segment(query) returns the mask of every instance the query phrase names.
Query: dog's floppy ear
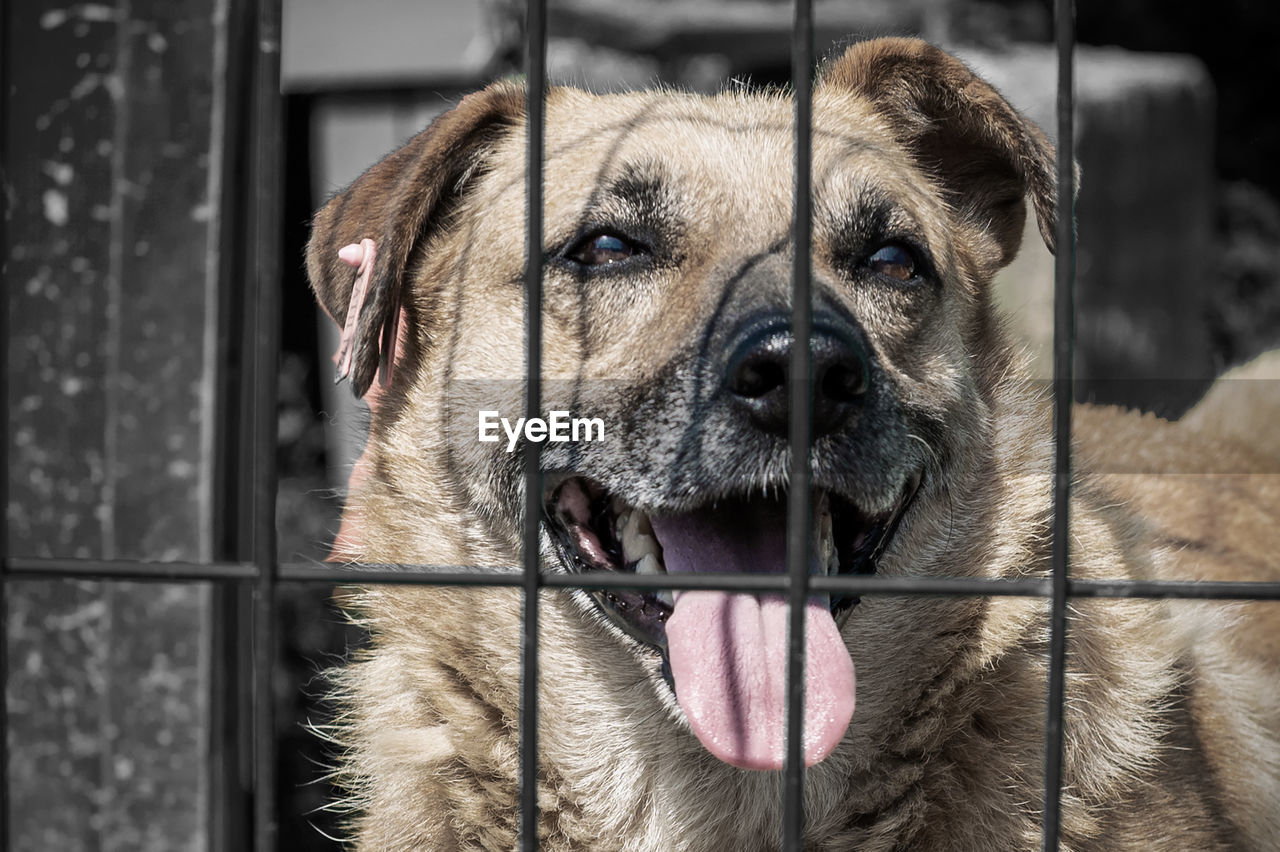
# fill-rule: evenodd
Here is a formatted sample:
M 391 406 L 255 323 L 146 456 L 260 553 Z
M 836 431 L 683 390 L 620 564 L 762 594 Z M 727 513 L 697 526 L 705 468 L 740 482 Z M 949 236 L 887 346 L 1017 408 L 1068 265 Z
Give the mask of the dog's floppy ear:
M 457 107 L 439 116 L 427 128 L 372 167 L 346 189 L 336 195 L 315 215 L 307 250 L 307 267 L 311 285 L 324 308 L 341 326 L 348 317 L 356 271 L 338 256 L 343 247 L 372 239 L 367 281 L 344 335 L 344 348 L 350 347 L 349 368 L 340 364 L 340 375 L 347 373 L 356 396 L 363 396 L 372 383 L 381 359 L 393 352 L 405 271 L 415 245 L 425 236 L 444 202 L 478 163 L 485 145 L 492 142 L 495 135 L 518 125 L 524 119 L 525 97 L 523 85 L 503 80 L 463 99 Z
M 925 41 L 907 38 L 882 38 L 853 45 L 824 69 L 819 85 L 849 89 L 869 99 L 878 112 L 888 118 L 898 138 L 942 188 L 956 213 L 991 233 L 999 253 L 994 259 L 997 268 L 1011 261 L 1019 246 L 1025 215 L 1024 197 L 1031 196 L 1042 237 L 1051 251 L 1055 250 L 1055 154 L 1042 130 L 1019 113 L 992 86 L 972 72 L 964 63 Z

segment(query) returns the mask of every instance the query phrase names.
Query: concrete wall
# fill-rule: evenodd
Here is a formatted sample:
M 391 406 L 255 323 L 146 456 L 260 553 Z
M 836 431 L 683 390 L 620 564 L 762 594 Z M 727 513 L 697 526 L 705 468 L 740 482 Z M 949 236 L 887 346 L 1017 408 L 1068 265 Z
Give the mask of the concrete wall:
M 8 297 L 9 543 L 14 556 L 208 560 L 212 555 L 214 403 L 222 114 L 220 80 L 225 71 L 225 0 L 134 0 L 127 4 L 20 3 L 9 6 L 6 182 L 10 211 L 5 277 Z M 12 849 L 195 850 L 206 848 L 209 826 L 210 594 L 204 586 L 48 581 L 10 584 L 9 638 Z

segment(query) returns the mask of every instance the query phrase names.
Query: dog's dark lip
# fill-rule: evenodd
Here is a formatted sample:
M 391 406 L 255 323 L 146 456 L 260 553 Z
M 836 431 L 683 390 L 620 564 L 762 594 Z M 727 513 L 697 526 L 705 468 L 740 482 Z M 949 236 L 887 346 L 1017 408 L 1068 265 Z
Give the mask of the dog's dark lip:
M 544 496 L 543 521 L 549 530 L 564 568 L 571 573 L 587 573 L 599 571 L 621 573 L 637 571 L 639 559 L 627 560 L 618 527 L 620 512 L 628 510 L 595 481 L 581 476 L 552 477 Z M 674 607 L 671 592 L 612 589 L 589 591 L 598 607 L 617 625 L 644 644 L 660 649 L 666 647 L 665 622 Z
M 588 476 L 571 473 L 548 476 L 543 505 L 543 518 L 564 569 L 570 573 L 666 573 L 661 558 L 661 541 L 653 533 L 644 513 Z M 892 508 L 875 514 L 865 513 L 850 499 L 826 491 L 838 575 L 874 574 L 881 556 L 895 536 L 903 518 L 919 491 L 921 474 L 909 476 Z M 600 611 L 624 632 L 665 655 L 666 643 L 665 623 L 674 608 L 673 595 L 669 590 L 651 591 L 613 589 L 588 591 Z M 633 512 L 639 515 L 645 531 L 638 546 L 632 529 L 633 550 L 649 552 L 655 541 L 655 560 L 639 560 L 623 544 L 618 521 L 628 519 Z M 830 605 L 833 616 L 842 622 L 858 602 L 857 596 L 833 596 Z M 785 500 L 774 499 L 780 511 L 785 512 Z M 771 489 L 784 494 L 785 489 Z
M 832 527 L 842 528 L 842 513 L 849 509 L 860 514 L 866 526 L 858 531 L 855 542 L 850 536 L 837 535 L 835 539 L 839 558 L 840 574 L 874 574 L 883 553 L 896 536 L 903 519 L 919 492 L 924 473 L 918 471 L 909 476 L 893 506 L 889 510 L 868 518 L 847 500 L 832 498 Z M 833 615 L 841 622 L 861 599 L 856 596 L 833 597 L 831 604 Z

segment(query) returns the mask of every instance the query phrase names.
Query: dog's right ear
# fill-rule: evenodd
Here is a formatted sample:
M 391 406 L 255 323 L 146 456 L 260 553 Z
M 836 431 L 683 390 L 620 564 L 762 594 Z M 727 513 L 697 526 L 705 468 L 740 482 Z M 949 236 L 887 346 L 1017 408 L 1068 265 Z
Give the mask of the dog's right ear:
M 1042 237 L 1050 251 L 1055 251 L 1056 205 L 1055 150 L 1039 127 L 1019 113 L 993 87 L 956 58 L 927 42 L 909 38 L 882 38 L 855 44 L 824 68 L 819 84 L 862 94 L 888 120 L 893 133 L 940 186 L 955 213 L 989 235 L 991 250 L 984 263 L 989 273 L 1011 261 L 1020 244 L 1025 214 L 1024 198 L 1030 196 Z
M 332 199 L 315 215 L 307 248 L 307 267 L 311 285 L 323 307 L 340 326 L 348 317 L 356 271 L 338 255 L 344 247 L 371 239 L 376 248 L 364 291 L 344 335 L 344 346 L 350 347 L 349 377 L 354 394 L 362 397 L 371 385 L 380 363 L 393 350 L 405 272 L 415 246 L 425 237 L 449 195 L 458 191 L 460 183 L 478 166 L 485 147 L 499 135 L 522 124 L 525 112 L 525 90 L 519 82 L 501 81 L 463 99 L 457 107 L 441 115 L 405 145 L 387 156 Z

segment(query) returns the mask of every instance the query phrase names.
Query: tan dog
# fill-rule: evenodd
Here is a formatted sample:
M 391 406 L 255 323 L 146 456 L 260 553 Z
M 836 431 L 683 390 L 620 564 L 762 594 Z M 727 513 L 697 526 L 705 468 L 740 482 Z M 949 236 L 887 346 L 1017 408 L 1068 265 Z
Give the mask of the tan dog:
M 547 410 L 602 422 L 605 434 L 556 442 L 547 432 L 498 429 L 521 413 L 524 190 L 524 91 L 501 82 L 467 99 L 339 194 L 317 215 L 307 263 L 317 294 L 334 318 L 348 317 L 353 273 L 338 251 L 367 237 L 378 250 L 350 325 L 348 370 L 357 393 L 368 390 L 403 313 L 393 379 L 377 402 L 363 478 L 349 498 L 344 557 L 352 561 L 518 566 L 523 441 L 542 439 L 546 483 L 542 555 L 544 571 L 782 571 L 783 561 L 792 158 L 792 102 L 780 92 L 593 94 L 557 87 L 547 97 L 544 395 Z M 989 278 L 1016 254 L 1029 196 L 1047 242 L 1054 232 L 1053 154 L 1043 135 L 959 62 L 921 41 L 885 39 L 857 45 L 824 68 L 814 94 L 813 180 L 814 348 L 814 571 L 992 578 L 1045 576 L 1050 558 L 1051 431 L 1046 398 L 1032 387 L 990 304 Z M 542 597 L 539 826 L 545 849 L 706 850 L 776 848 L 780 831 L 784 609 L 776 596 L 546 591 Z M 815 849 L 1008 850 L 1039 847 L 1048 606 L 1041 599 L 872 597 L 813 601 L 807 612 L 806 847 Z M 1092 600 L 1071 603 L 1062 844 L 1068 850 L 1280 849 L 1280 731 L 1276 666 L 1238 638 L 1275 642 L 1275 619 L 1228 605 Z M 350 606 L 373 640 L 339 678 L 341 766 L 359 849 L 512 849 L 516 839 L 520 595 L 515 590 L 377 586 L 352 593 Z M 1149 471 L 1252 454 L 1276 468 L 1272 447 L 1238 448 L 1208 425 L 1198 432 L 1114 411 L 1082 411 L 1072 542 L 1074 576 L 1274 578 L 1280 496 L 1271 477 L 1194 480 L 1109 474 L 1140 451 Z M 1219 523 L 1190 523 L 1208 493 Z M 1238 509 L 1266 523 L 1233 524 Z

